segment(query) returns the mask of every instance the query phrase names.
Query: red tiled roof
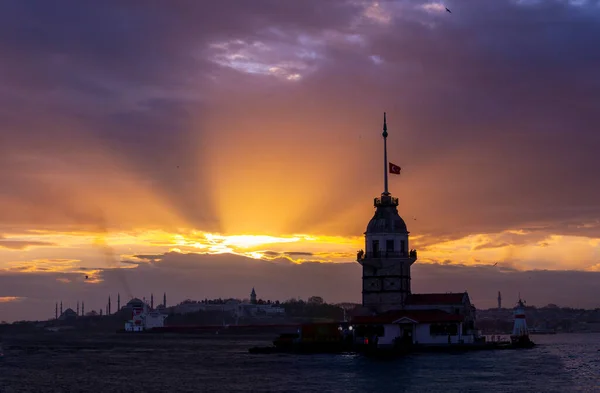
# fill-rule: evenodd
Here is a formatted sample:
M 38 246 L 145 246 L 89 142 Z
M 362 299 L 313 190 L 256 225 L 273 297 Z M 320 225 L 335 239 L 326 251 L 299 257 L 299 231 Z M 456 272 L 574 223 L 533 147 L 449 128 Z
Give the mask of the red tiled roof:
M 407 305 L 447 305 L 462 304 L 465 293 L 431 293 L 427 294 L 411 294 L 408 298 L 406 302 Z
M 441 310 L 409 310 L 407 311 L 394 311 L 373 316 L 357 316 L 352 319 L 352 323 L 359 324 L 390 324 L 402 318 L 407 318 L 419 323 L 453 322 L 460 322 L 464 320 L 464 316 L 448 313 Z

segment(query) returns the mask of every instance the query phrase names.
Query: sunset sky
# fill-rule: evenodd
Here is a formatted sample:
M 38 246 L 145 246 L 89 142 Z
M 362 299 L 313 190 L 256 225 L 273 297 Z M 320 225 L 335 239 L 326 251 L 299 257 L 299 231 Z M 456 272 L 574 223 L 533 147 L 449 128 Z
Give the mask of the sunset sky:
M 0 8 L 0 320 L 53 318 L 56 300 L 73 309 L 77 300 L 85 301 L 87 310 L 104 308 L 107 296 L 160 297 L 166 291 L 170 305 L 188 298 L 247 297 L 253 286 L 261 298 L 282 300 L 319 294 L 330 302 L 360 302 L 361 270 L 354 257 L 363 244 L 363 233 L 373 213 L 373 199 L 383 191 L 382 116 L 388 112 L 388 160 L 402 167 L 402 175 L 390 177 L 390 191 L 400 199 L 399 210 L 411 231 L 411 247 L 420 250 L 412 279 L 413 292 L 468 291 L 477 308 L 494 307 L 499 289 L 509 307 L 520 293 L 531 304 L 600 308 L 600 44 L 600 2 L 580 0 L 449 0 L 443 3 L 414 0 L 349 0 L 87 1 L 4 0 Z

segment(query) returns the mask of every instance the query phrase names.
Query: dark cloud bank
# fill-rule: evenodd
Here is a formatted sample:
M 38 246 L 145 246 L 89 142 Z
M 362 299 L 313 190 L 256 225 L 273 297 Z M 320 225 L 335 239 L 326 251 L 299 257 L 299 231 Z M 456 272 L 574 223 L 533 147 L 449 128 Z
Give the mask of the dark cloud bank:
M 219 134 L 231 141 L 256 131 L 256 138 L 245 140 L 246 150 L 267 154 L 287 148 L 290 158 L 279 165 L 296 165 L 298 158 L 335 156 L 356 175 L 339 179 L 336 192 L 356 197 L 352 203 L 329 202 L 323 212 L 333 217 L 360 206 L 357 201 L 368 201 L 380 188 L 378 161 L 359 158 L 378 154 L 378 135 L 365 139 L 369 129 L 376 133 L 383 109 L 390 113 L 391 155 L 405 167 L 403 208 L 422 218 L 413 229 L 427 234 L 457 236 L 529 225 L 546 225 L 557 231 L 568 221 L 586 222 L 600 219 L 598 169 L 600 85 L 597 71 L 600 67 L 600 11 L 596 5 L 573 6 L 564 1 L 548 0 L 522 6 L 510 0 L 468 0 L 452 3 L 453 14 L 429 14 L 416 8 L 420 1 L 382 1 L 380 7 L 392 17 L 385 26 L 363 15 L 370 2 L 316 1 L 295 2 L 261 1 L 178 2 L 170 7 L 160 2 L 105 2 L 94 4 L 65 0 L 59 8 L 42 1 L 12 1 L 0 5 L 0 47 L 4 60 L 0 66 L 1 172 L 0 213 L 16 224 L 56 224 L 74 219 L 65 213 L 77 189 L 54 189 L 40 180 L 41 163 L 28 165 L 23 158 L 51 156 L 75 165 L 88 162 L 85 146 L 96 143 L 123 171 L 135 173 L 194 226 L 218 231 L 219 225 L 211 196 L 202 191 L 216 169 L 208 158 L 214 149 L 228 150 Z M 263 43 L 290 65 L 303 61 L 303 79 L 297 83 L 287 83 L 270 76 L 250 74 L 216 63 L 210 46 L 238 40 L 248 44 Z M 303 229 L 315 229 L 325 217 L 316 215 L 296 224 Z M 344 227 L 350 235 L 362 230 L 363 222 Z M 123 205 L 136 206 L 129 192 L 121 197 Z M 96 183 L 116 173 L 94 173 Z M 53 214 L 42 210 L 44 201 L 52 201 Z M 12 212 L 15 201 L 21 201 L 21 216 Z M 84 217 L 75 223 L 84 225 L 92 217 Z M 182 166 L 177 174 L 164 169 Z M 261 190 L 239 190 L 251 195 Z M 381 65 L 369 60 L 378 55 Z M 124 216 L 119 225 L 128 226 Z
M 420 218 L 410 226 L 413 233 L 449 238 L 514 228 L 531 228 L 546 233 L 599 237 L 599 222 L 600 108 L 600 9 L 597 5 L 573 6 L 564 1 L 542 1 L 524 6 L 508 0 L 462 0 L 449 4 L 454 13 L 430 14 L 415 9 L 396 12 L 387 26 L 362 16 L 361 2 L 324 1 L 181 1 L 169 6 L 162 2 L 61 2 L 60 8 L 45 1 L 9 1 L 0 4 L 0 218 L 3 234 L 19 228 L 75 226 L 95 229 L 99 223 L 93 209 L 106 208 L 110 226 L 171 225 L 141 208 L 139 195 L 124 188 L 123 183 L 148 190 L 193 226 L 208 231 L 221 229 L 213 198 L 205 192 L 212 176 L 227 176 L 211 158 L 215 151 L 227 158 L 236 139 L 255 157 L 268 157 L 277 152 L 286 152 L 278 165 L 298 168 L 298 162 L 324 160 L 318 170 L 340 170 L 334 196 L 312 203 L 291 230 L 322 230 L 337 235 L 361 234 L 366 223 L 359 220 L 335 229 L 323 225 L 351 210 L 369 213 L 371 198 L 380 191 L 379 168 L 379 117 L 384 108 L 390 115 L 390 155 L 404 167 L 402 182 L 393 184 L 401 195 L 402 211 Z M 245 295 L 253 285 L 263 297 L 280 298 L 318 294 L 331 301 L 359 300 L 360 274 L 358 265 L 285 264 L 216 256 L 192 263 L 193 256 L 169 255 L 159 266 L 147 265 L 125 273 L 134 293 L 169 291 L 172 299 Z M 415 264 L 414 291 L 470 290 L 477 305 L 491 307 L 497 289 L 508 299 L 520 291 L 533 304 L 555 303 L 591 307 L 598 297 L 598 274 L 582 272 L 502 272 L 489 268 Z M 108 270 L 103 285 L 59 284 L 52 275 L 0 275 L 0 296 L 26 296 L 25 303 L 0 303 L 7 315 L 34 317 L 53 310 L 53 300 L 89 297 L 90 307 L 101 308 L 106 293 L 119 291 Z M 279 48 L 288 64 L 300 61 L 296 54 L 305 49 L 303 78 L 298 83 L 232 69 L 216 63 L 210 45 L 237 40 Z M 119 197 L 119 210 L 80 193 L 84 187 L 97 187 Z M 58 186 L 54 174 L 66 165 L 86 179 Z M 117 184 L 107 183 L 125 174 L 136 180 Z M 250 156 L 237 152 L 235 163 L 243 163 Z M 246 195 L 260 194 L 261 190 L 231 190 Z M 384 0 L 381 4 L 393 11 L 394 2 Z
M 315 263 L 294 264 L 284 261 L 269 262 L 230 255 L 206 255 L 169 253 L 163 256 L 148 256 L 156 262 L 142 263 L 135 269 L 106 270 L 102 273 L 103 283 L 87 284 L 82 274 L 18 274 L 0 275 L 0 297 L 7 296 L 26 298 L 18 302 L 0 303 L 0 315 L 7 319 L 36 318 L 49 318 L 53 316 L 55 301 L 62 300 L 65 307 L 74 307 L 77 300 L 85 301 L 87 310 L 103 308 L 109 293 L 115 299 L 118 292 L 124 300 L 126 291 L 131 290 L 133 296 L 149 298 L 151 292 L 156 298 L 161 298 L 163 292 L 167 292 L 170 305 L 188 298 L 195 299 L 226 297 L 247 298 L 253 286 L 261 299 L 284 300 L 294 297 L 308 298 L 313 295 L 323 296 L 328 302 L 360 302 L 361 284 L 361 272 L 359 263 L 345 263 L 337 264 Z M 460 292 L 468 290 L 474 303 L 480 308 L 495 307 L 498 290 L 502 292 L 505 306 L 511 306 L 520 293 L 531 305 L 543 306 L 549 303 L 575 307 L 593 308 L 598 306 L 600 273 L 569 271 L 518 271 L 500 267 L 471 267 L 451 265 L 415 263 L 412 270 L 412 292 Z M 70 283 L 58 282 L 56 278 L 69 279 Z

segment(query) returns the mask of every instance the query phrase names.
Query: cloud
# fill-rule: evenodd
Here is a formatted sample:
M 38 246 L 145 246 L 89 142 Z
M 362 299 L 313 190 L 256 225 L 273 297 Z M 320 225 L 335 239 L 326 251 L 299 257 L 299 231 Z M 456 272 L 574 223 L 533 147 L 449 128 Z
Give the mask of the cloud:
M 52 284 L 61 287 L 77 284 L 83 268 L 110 271 L 118 266 L 159 269 L 163 265 L 131 256 L 202 253 L 230 253 L 255 257 L 242 260 L 254 267 L 260 257 L 281 265 L 304 262 L 349 262 L 363 245 L 362 235 L 373 212 L 372 198 L 382 192 L 381 112 L 388 112 L 388 158 L 403 167 L 402 176 L 390 178 L 390 191 L 401 199 L 399 209 L 408 224 L 421 264 L 443 262 L 444 266 L 497 264 L 508 272 L 541 269 L 593 271 L 600 257 L 600 221 L 597 144 L 600 52 L 594 38 L 600 36 L 600 9 L 594 5 L 559 1 L 468 0 L 447 4 L 452 14 L 433 1 L 308 0 L 301 2 L 223 0 L 210 6 L 198 1 L 166 8 L 161 2 L 145 2 L 143 6 L 107 1 L 91 8 L 70 0 L 58 12 L 45 2 L 4 1 L 0 7 L 0 84 L 0 183 L 0 234 L 0 268 L 31 275 L 58 270 Z M 99 236 L 113 250 L 111 256 L 96 244 Z M 67 267 L 53 260 L 79 260 Z M 96 288 L 107 279 L 98 274 Z
M 357 234 L 364 228 L 364 202 L 379 191 L 380 180 L 371 176 L 377 171 L 379 113 L 386 107 L 390 116 L 390 157 L 401 154 L 406 176 L 401 181 L 411 188 L 392 183 L 392 188 L 412 191 L 402 196 L 403 210 L 420 217 L 413 231 L 433 236 L 490 232 L 549 223 L 600 218 L 594 203 L 599 191 L 592 186 L 594 112 L 599 86 L 593 80 L 596 61 L 592 37 L 598 34 L 598 13 L 596 8 L 549 1 L 530 5 L 488 0 L 455 5 L 453 14 L 428 14 L 421 11 L 440 9 L 439 3 L 326 1 L 293 5 L 264 0 L 252 6 L 227 1 L 217 7 L 189 4 L 166 11 L 158 2 L 142 7 L 107 2 L 96 7 L 94 13 L 74 2 L 60 15 L 45 6 L 10 2 L 3 5 L 3 50 L 9 60 L 3 64 L 4 101 L 30 111 L 9 111 L 5 145 L 20 153 L 4 155 L 3 183 L 19 184 L 3 197 L 5 213 L 16 226 L 26 217 L 39 225 L 65 223 L 95 225 L 89 209 L 106 208 L 109 225 L 131 226 L 200 227 L 206 231 L 295 233 L 312 230 L 337 235 Z M 336 203 L 318 184 L 331 184 L 340 195 L 353 195 L 343 203 Z M 81 173 L 57 183 L 58 170 Z M 295 183 L 277 191 L 274 185 L 293 178 Z M 229 209 L 244 194 L 244 209 Z M 110 184 L 110 194 L 96 186 L 92 184 Z M 285 200 L 296 208 L 286 210 L 278 200 Z M 273 218 L 256 213 L 270 207 Z M 287 78 L 298 73 L 303 77 L 291 84 Z M 102 146 L 79 154 L 83 146 Z M 40 208 L 52 200 L 53 212 Z
M 4 297 L 0 297 L 0 303 L 17 302 L 23 301 L 26 298 L 18 297 L 13 297 L 8 296 Z
M 117 293 L 121 294 L 123 304 L 128 300 L 122 278 L 128 283 L 133 296 L 149 298 L 152 292 L 156 298 L 166 291 L 169 304 L 175 304 L 188 298 L 197 299 L 227 297 L 247 298 L 253 286 L 261 299 L 284 300 L 294 297 L 308 298 L 313 295 L 323 296 L 327 302 L 360 302 L 361 284 L 361 266 L 357 263 L 305 263 L 299 264 L 277 261 L 265 261 L 227 254 L 207 255 L 169 253 L 160 257 L 160 262 L 140 265 L 133 269 L 104 269 L 101 273 L 102 281 L 90 286 L 76 273 L 36 272 L 25 275 L 0 273 L 0 297 L 24 297 L 18 308 L 10 303 L 0 303 L 0 310 L 8 319 L 37 318 L 51 318 L 54 314 L 55 303 L 62 301 L 64 307 L 73 307 L 77 301 L 84 301 L 87 309 L 103 309 L 110 294 L 114 306 Z M 501 291 L 507 307 L 520 294 L 532 305 L 541 306 L 551 303 L 567 306 L 594 308 L 598 294 L 599 272 L 530 270 L 523 271 L 487 266 L 472 266 L 416 263 L 412 269 L 412 289 L 414 293 L 435 292 L 460 292 L 468 290 L 474 303 L 480 308 L 495 307 L 497 291 Z M 57 284 L 57 279 L 69 279 Z
M 5 248 L 15 250 L 25 250 L 34 247 L 39 247 L 56 246 L 56 244 L 50 242 L 36 241 L 25 241 L 5 239 L 0 236 L 0 248 Z

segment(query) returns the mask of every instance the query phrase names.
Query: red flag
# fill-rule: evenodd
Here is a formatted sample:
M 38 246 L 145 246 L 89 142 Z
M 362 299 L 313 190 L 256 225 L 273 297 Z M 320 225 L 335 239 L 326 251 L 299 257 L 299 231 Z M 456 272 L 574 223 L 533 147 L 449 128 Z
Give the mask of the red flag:
M 390 162 L 389 165 L 389 171 L 391 174 L 395 174 L 399 175 L 401 171 L 401 167 L 398 166 Z

